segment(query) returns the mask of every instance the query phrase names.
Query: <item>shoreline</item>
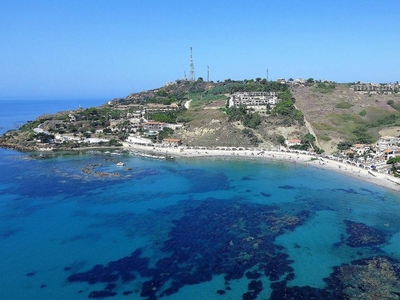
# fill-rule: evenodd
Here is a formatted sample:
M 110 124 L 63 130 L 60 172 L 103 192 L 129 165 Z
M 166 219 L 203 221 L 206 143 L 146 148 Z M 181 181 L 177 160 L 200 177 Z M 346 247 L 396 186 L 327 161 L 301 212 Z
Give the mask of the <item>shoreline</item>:
M 290 163 L 297 163 L 329 171 L 339 172 L 338 173 L 365 181 L 395 191 L 400 191 L 400 180 L 388 174 L 383 173 L 344 163 L 336 160 L 325 158 L 315 155 L 301 153 L 254 149 L 233 150 L 209 149 L 202 148 L 196 149 L 184 147 L 172 148 L 168 148 L 152 146 L 135 145 L 124 143 L 123 150 L 129 150 L 141 152 L 150 152 L 158 155 L 182 157 L 186 158 L 205 157 L 246 158 L 274 161 L 278 161 Z

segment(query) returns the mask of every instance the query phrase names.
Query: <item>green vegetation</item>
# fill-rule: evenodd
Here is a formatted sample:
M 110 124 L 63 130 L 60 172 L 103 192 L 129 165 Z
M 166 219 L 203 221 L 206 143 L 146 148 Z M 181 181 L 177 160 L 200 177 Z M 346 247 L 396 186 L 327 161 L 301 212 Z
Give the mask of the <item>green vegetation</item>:
M 347 102 L 342 102 L 337 104 L 336 104 L 335 108 L 344 109 L 348 109 L 352 107 L 354 105 Z
M 366 114 L 367 114 L 365 109 L 363 110 L 358 114 L 361 116 L 366 116 Z
M 352 138 L 339 142 L 337 148 L 339 151 L 343 151 L 351 148 L 351 146 L 357 143 L 362 144 L 371 144 L 375 139 L 373 135 L 369 132 L 368 128 L 364 127 L 356 127 L 352 132 Z
M 110 146 L 122 146 L 122 143 L 119 141 L 115 139 L 111 139 L 109 143 Z
M 392 164 L 391 171 L 392 171 L 394 176 L 396 177 L 400 177 L 397 167 L 397 165 L 400 161 L 400 156 L 395 156 L 397 157 L 393 157 L 389 159 L 386 163 L 388 164 Z
M 391 125 L 389 126 L 399 125 L 400 123 L 400 114 L 391 114 L 389 115 L 377 120 L 376 122 L 368 126 L 371 127 L 375 127 L 384 126 Z
M 174 130 L 170 128 L 165 127 L 165 128 L 162 129 L 158 134 L 158 141 L 161 142 L 162 142 L 164 138 L 168 138 L 170 136 L 174 133 Z
M 392 164 L 399 163 L 400 161 L 400 156 L 398 156 L 390 158 L 387 162 L 387 164 Z
M 81 116 L 82 120 L 83 120 L 91 122 L 91 125 L 95 127 L 100 127 L 100 126 L 104 127 L 108 121 L 113 119 L 116 120 L 121 118 L 122 114 L 121 110 L 116 109 L 109 107 L 101 107 L 99 108 L 94 107 L 79 111 L 78 110 L 77 115 Z
M 222 94 L 220 95 L 214 95 L 207 92 L 203 93 L 197 94 L 190 94 L 189 96 L 192 101 L 190 105 L 190 108 L 196 110 L 201 108 L 205 105 L 210 103 L 213 101 L 221 100 L 225 100 L 229 99 L 228 97 Z
M 153 103 L 157 104 L 170 105 L 175 102 L 177 102 L 177 99 L 174 97 L 160 98 L 162 97 L 155 97 L 148 99 L 147 103 Z
M 328 124 L 324 123 L 312 123 L 312 125 L 315 129 L 320 130 L 333 130 L 334 128 L 334 127 Z
M 41 132 L 36 135 L 36 139 L 40 140 L 43 143 L 47 143 L 51 142 L 54 138 L 54 135 L 50 134 L 48 134 Z
M 330 141 L 331 139 L 332 138 L 325 134 L 320 136 L 319 135 L 319 140 L 326 141 Z
M 307 144 L 311 145 L 314 144 L 315 140 L 316 140 L 314 136 L 312 134 L 308 133 L 304 136 L 303 136 L 301 140 L 302 144 Z
M 273 116 L 278 116 L 276 115 L 283 116 L 284 118 L 284 124 L 287 126 L 293 125 L 295 121 L 297 121 L 301 124 L 304 124 L 304 117 L 303 113 L 299 110 L 295 108 L 294 103 L 294 99 L 291 95 L 289 90 L 286 90 L 286 91 L 279 93 L 278 96 L 281 100 L 273 109 L 271 112 L 272 117 Z
M 19 128 L 19 131 L 23 132 L 26 131 L 32 130 L 42 123 L 47 120 L 51 120 L 48 118 L 46 119 L 39 119 L 32 122 L 30 122 L 26 123 Z
M 315 138 L 312 134 L 308 133 L 301 138 L 301 143 L 300 145 L 296 145 L 289 147 L 292 149 L 303 150 L 305 151 L 310 149 L 311 148 L 318 154 L 320 154 L 324 152 L 324 151 L 325 150 L 321 149 L 315 145 Z
M 276 136 L 276 141 L 281 145 L 285 145 L 285 141 L 286 141 L 284 137 L 285 136 L 279 135 Z
M 257 112 L 253 113 L 248 111 L 244 106 L 239 106 L 241 107 L 230 107 L 227 111 L 228 117 L 228 121 L 232 122 L 233 121 L 240 121 L 242 122 L 244 126 L 249 127 L 254 129 L 258 127 L 259 126 L 261 122 L 261 118 L 259 114 Z
M 400 111 L 400 103 L 397 103 L 393 100 L 389 100 L 388 99 L 387 104 L 393 108 L 398 111 Z
M 259 145 L 261 141 L 254 135 L 253 131 L 247 128 L 244 128 L 242 131 L 243 134 L 248 138 L 249 138 L 251 144 L 255 146 L 257 146 Z
M 323 93 L 331 93 L 335 90 L 336 84 L 334 83 L 321 82 L 317 84 L 316 89 L 318 92 Z
M 157 122 L 174 123 L 176 123 L 177 116 L 175 112 L 162 112 L 158 113 L 154 113 L 149 116 L 150 118 L 151 119 Z
M 215 89 L 222 91 L 225 95 L 225 93 L 246 92 L 254 92 L 258 91 L 263 92 L 276 92 L 288 90 L 287 86 L 274 81 L 267 81 L 266 79 L 258 80 L 253 80 L 233 81 L 229 79 L 224 82 L 223 86 L 217 86 Z M 213 94 L 214 89 L 209 91 Z
M 352 147 L 353 143 L 352 141 L 341 141 L 343 142 L 339 142 L 337 148 L 340 151 L 342 151 L 350 149 Z

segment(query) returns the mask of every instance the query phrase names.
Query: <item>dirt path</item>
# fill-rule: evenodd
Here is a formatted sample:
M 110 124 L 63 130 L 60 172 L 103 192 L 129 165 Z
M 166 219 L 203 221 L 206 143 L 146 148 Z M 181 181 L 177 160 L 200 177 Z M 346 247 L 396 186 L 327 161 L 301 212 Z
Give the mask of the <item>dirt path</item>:
M 320 148 L 322 148 L 317 138 L 317 136 L 313 130 L 312 126 L 311 125 L 304 116 L 304 118 L 305 124 L 308 130 L 316 139 L 315 144 Z M 297 110 L 299 108 L 295 106 L 297 105 L 294 105 Z

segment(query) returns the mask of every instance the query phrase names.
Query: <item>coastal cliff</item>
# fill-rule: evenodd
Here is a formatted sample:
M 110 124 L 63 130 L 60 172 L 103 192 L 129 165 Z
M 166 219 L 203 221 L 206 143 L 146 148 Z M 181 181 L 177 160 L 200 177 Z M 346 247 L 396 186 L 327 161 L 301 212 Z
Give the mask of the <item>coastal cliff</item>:
M 0 146 L 21 151 L 56 150 L 71 150 L 86 147 L 119 147 L 131 135 L 148 137 L 154 143 L 161 143 L 163 138 L 167 137 L 177 139 L 185 146 L 224 147 L 257 147 L 265 149 L 276 149 L 285 145 L 287 140 L 296 139 L 301 141 L 303 150 L 308 148 L 315 151 L 334 153 L 342 142 L 356 142 L 364 137 L 371 143 L 379 138 L 381 130 L 389 128 L 396 129 L 400 122 L 400 117 L 397 93 L 375 93 L 354 91 L 349 84 L 323 83 L 315 81 L 309 81 L 301 84 L 274 82 L 257 79 L 240 81 L 227 80 L 223 82 L 185 81 L 177 81 L 160 88 L 133 94 L 112 100 L 102 106 L 62 112 L 52 115 L 43 115 L 31 122 L 26 123 L 17 130 L 11 130 L 0 136 Z M 278 100 L 276 105 L 252 106 L 242 109 L 229 105 L 229 99 L 236 93 L 266 93 L 274 94 Z M 164 128 L 155 131 L 145 129 L 145 125 L 150 122 L 164 123 Z

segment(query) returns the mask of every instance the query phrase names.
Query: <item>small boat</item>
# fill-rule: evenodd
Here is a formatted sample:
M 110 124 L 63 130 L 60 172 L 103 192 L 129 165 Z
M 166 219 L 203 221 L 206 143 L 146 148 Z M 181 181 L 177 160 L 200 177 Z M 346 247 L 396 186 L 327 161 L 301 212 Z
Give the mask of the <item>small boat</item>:
M 119 162 L 115 165 L 119 166 L 123 166 L 126 164 L 122 162 Z

